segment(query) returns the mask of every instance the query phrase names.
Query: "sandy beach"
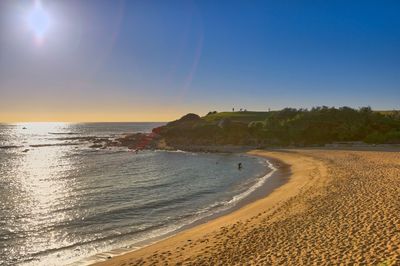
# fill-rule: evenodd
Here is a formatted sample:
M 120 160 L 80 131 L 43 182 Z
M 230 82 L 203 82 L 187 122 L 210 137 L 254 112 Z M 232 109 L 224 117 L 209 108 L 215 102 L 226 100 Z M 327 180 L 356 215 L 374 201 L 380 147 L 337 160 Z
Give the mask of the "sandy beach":
M 99 265 L 278 265 L 358 265 L 400 265 L 400 152 L 375 151 L 327 150 L 312 149 L 306 150 L 251 151 L 250 154 L 276 159 L 290 165 L 291 173 L 289 181 L 264 198 L 251 203 L 234 212 L 182 232 L 176 235 L 141 249 L 95 264 Z

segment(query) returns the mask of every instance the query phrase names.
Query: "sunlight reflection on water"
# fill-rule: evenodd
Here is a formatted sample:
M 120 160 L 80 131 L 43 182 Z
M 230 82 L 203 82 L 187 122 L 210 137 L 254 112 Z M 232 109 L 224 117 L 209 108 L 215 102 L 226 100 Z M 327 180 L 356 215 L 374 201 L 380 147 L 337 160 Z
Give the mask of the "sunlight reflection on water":
M 65 156 L 69 151 L 70 147 L 43 147 L 39 149 L 30 149 L 29 151 L 17 156 L 10 166 L 12 170 L 12 179 L 9 185 L 14 187 L 14 195 L 10 195 L 7 201 L 13 205 L 13 212 L 8 220 L 8 228 L 21 237 L 20 241 L 24 241 L 27 245 L 35 243 L 29 251 L 30 254 L 46 249 L 51 249 L 60 247 L 60 242 L 64 245 L 68 245 L 72 244 L 66 238 L 62 239 L 66 232 L 54 230 L 55 226 L 72 218 L 63 211 L 66 207 L 73 208 L 79 198 L 70 197 L 71 188 L 70 184 L 74 181 L 68 178 L 68 171 L 72 171 L 75 167 L 69 156 Z M 38 136 L 45 135 L 52 130 L 56 132 L 66 125 L 58 123 L 44 124 L 25 124 L 13 128 L 15 132 L 11 134 L 25 140 L 32 135 Z M 47 228 L 47 231 L 41 228 Z M 17 190 L 18 195 L 15 195 Z

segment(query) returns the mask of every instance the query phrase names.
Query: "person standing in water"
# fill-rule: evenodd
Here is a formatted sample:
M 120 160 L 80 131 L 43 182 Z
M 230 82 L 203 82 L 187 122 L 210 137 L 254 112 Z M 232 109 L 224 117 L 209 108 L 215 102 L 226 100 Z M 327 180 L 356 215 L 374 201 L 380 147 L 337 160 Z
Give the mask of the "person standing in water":
M 238 169 L 241 170 L 242 168 L 242 163 L 240 161 L 238 164 Z

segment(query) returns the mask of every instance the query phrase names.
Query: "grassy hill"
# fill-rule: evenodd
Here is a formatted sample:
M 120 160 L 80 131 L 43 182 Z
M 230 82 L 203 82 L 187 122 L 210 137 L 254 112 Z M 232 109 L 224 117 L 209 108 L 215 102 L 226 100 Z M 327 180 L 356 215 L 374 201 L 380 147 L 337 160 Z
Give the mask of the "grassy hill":
M 321 145 L 334 142 L 359 141 L 370 143 L 386 143 L 391 144 L 400 143 L 400 111 L 374 111 L 369 107 L 354 109 L 348 107 L 332 108 L 323 106 L 309 109 L 286 108 L 278 111 L 262 112 L 247 111 L 229 112 L 211 112 L 203 117 L 193 114 L 188 114 L 181 118 L 155 130 L 160 135 L 164 138 L 169 146 L 180 145 L 224 145 L 228 144 L 237 145 L 280 146 L 294 146 Z

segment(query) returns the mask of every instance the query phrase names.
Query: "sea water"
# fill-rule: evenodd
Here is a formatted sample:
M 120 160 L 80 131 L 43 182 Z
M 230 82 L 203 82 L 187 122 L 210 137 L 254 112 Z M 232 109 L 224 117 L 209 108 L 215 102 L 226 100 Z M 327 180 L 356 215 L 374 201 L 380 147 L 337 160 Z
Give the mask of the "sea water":
M 235 154 L 223 154 L 157 151 L 143 151 L 136 153 L 124 148 L 100 149 L 89 148 L 90 144 L 80 137 L 101 137 L 116 138 L 128 133 L 147 132 L 162 123 L 83 123 L 79 124 L 59 123 L 26 123 L 24 124 L 0 124 L 0 265 L 30 264 L 35 265 L 62 265 L 75 262 L 96 254 L 114 249 L 132 247 L 146 240 L 165 235 L 203 218 L 225 210 L 233 206 L 261 184 L 266 172 L 268 162 L 259 158 Z M 237 166 L 240 161 L 243 167 L 240 171 Z

